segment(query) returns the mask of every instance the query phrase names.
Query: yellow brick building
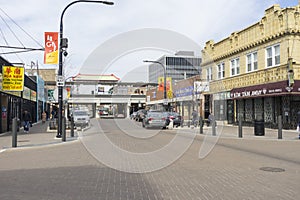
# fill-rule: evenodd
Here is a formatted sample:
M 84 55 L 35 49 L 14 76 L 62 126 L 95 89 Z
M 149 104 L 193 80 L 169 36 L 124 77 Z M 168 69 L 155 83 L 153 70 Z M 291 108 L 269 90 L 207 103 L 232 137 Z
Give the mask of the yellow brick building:
M 228 37 L 218 42 L 211 40 L 206 43 L 202 53 L 202 79 L 210 80 L 210 91 L 205 94 L 205 110 L 209 110 L 214 113 L 217 120 L 223 120 L 229 123 L 233 123 L 237 122 L 238 117 L 242 117 L 243 123 L 251 125 L 256 120 L 264 120 L 266 127 L 277 128 L 277 116 L 282 115 L 284 128 L 295 128 L 299 120 L 297 114 L 300 110 L 300 6 L 285 8 L 281 8 L 277 4 L 265 10 L 265 14 L 260 21 L 240 31 L 234 32 Z

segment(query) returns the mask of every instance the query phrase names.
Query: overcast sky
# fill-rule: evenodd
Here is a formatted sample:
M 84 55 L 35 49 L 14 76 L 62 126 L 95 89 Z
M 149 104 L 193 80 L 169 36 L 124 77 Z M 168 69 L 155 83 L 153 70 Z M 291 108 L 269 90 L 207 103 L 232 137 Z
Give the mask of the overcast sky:
M 265 9 L 277 3 L 282 7 L 296 6 L 298 2 L 297 0 L 189 0 L 182 1 L 175 0 L 114 0 L 115 5 L 111 6 L 101 4 L 81 3 L 76 4 L 68 8 L 64 16 L 64 37 L 69 38 L 69 47 L 64 69 L 67 77 L 73 75 L 80 71 L 85 72 L 89 72 L 92 74 L 113 73 L 121 78 L 128 76 L 123 72 L 131 72 L 143 65 L 142 59 L 156 59 L 166 53 L 166 49 L 158 50 L 154 48 L 140 47 L 141 51 L 134 49 L 128 49 L 128 52 L 118 52 L 123 55 L 115 55 L 109 66 L 102 66 L 101 70 L 94 69 L 84 70 L 85 61 L 93 51 L 104 44 L 112 44 L 105 42 L 113 40 L 116 41 L 116 38 L 134 30 L 153 29 L 164 29 L 186 37 L 195 42 L 201 48 L 204 46 L 205 42 L 211 39 L 218 41 L 229 36 L 232 32 L 240 30 L 260 20 L 264 14 Z M 52 32 L 59 31 L 59 21 L 62 10 L 72 1 L 68 0 L 0 0 L 0 8 L 20 26 L 42 45 L 44 44 L 44 32 Z M 0 45 L 6 45 L 6 41 L 10 46 L 21 46 L 19 39 L 25 47 L 41 48 L 34 41 L 23 32 L 0 10 Z M 43 52 L 32 52 L 19 54 L 1 55 L 12 63 L 18 63 L 22 62 L 29 66 L 31 61 L 38 61 L 40 68 L 47 67 L 58 67 L 43 64 Z M 134 37 L 130 37 L 126 44 L 121 40 L 123 47 L 135 42 Z M 100 67 L 103 54 L 99 58 L 98 64 Z M 111 48 L 118 49 L 116 42 Z M 1 54 L 8 49 L 0 49 Z M 13 36 L 17 36 L 18 40 Z M 172 53 L 173 48 L 169 53 Z

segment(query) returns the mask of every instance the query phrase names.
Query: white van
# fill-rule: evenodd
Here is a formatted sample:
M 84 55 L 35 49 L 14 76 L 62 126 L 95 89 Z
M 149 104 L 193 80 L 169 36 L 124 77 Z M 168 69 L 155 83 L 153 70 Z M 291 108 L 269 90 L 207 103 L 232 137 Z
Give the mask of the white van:
M 73 113 L 74 123 L 76 127 L 84 127 L 89 126 L 90 120 L 89 114 L 88 111 L 84 110 L 74 110 Z

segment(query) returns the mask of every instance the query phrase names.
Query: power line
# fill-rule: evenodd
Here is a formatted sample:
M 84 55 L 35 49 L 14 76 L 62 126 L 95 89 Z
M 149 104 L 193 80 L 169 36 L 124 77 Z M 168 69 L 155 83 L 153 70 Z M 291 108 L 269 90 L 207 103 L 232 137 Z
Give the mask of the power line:
M 23 43 L 22 43 L 14 32 L 10 27 L 8 24 L 0 14 L 0 16 L 1 18 L 11 32 L 23 47 L 25 47 Z
M 3 32 L 1 28 L 0 27 L 0 31 L 4 41 L 6 44 L 7 46 L 8 44 L 8 43 Z M 23 62 L 25 62 L 17 55 L 14 51 L 15 56 L 20 60 Z M 3 54 L 1 53 L 0 53 L 1 56 Z M 2 49 L 1 48 L 1 50 L 2 50 Z
M 13 20 L 4 10 L 0 8 L 0 9 L 13 23 L 18 27 L 29 37 L 39 46 L 42 47 L 44 46 L 41 44 L 27 32 Z
M 25 49 L 24 47 L 24 50 L 16 51 L 7 52 L 1 53 L 0 54 L 1 55 L 11 54 L 22 53 L 33 51 L 36 51 L 31 49 Z M 38 50 L 37 48 L 36 50 Z

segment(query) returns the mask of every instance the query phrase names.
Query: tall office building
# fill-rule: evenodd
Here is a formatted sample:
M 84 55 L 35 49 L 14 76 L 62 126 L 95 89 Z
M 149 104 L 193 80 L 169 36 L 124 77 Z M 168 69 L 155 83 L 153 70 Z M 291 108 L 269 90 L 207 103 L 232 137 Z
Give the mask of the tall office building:
M 185 79 L 193 76 L 201 74 L 200 63 L 201 65 L 201 58 L 194 55 L 194 52 L 188 51 L 178 51 L 174 56 L 170 55 L 165 55 L 158 59 L 157 61 L 163 64 L 163 65 L 166 69 L 166 77 L 171 77 L 173 81 Z M 149 82 L 152 83 L 157 83 L 159 77 L 164 77 L 162 65 L 155 63 L 149 65 L 148 73 L 149 75 Z

